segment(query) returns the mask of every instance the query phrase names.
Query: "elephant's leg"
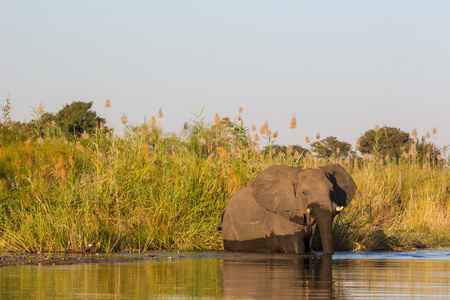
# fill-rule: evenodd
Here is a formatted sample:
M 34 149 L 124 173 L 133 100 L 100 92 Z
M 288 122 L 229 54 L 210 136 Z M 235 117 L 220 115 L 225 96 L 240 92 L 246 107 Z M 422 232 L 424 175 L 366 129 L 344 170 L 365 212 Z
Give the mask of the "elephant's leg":
M 308 233 L 307 226 L 300 225 L 292 222 L 278 215 L 273 214 L 273 231 L 282 252 L 287 253 L 305 253 L 309 244 L 305 244 L 305 239 Z
M 305 253 L 311 253 L 312 251 L 312 247 L 314 236 L 314 235 L 316 228 L 317 225 L 313 225 L 308 228 L 307 226 L 306 234 L 304 238 L 305 249 Z
M 288 235 L 279 235 L 277 236 L 278 244 L 279 242 L 281 248 L 284 253 L 294 253 L 298 254 L 305 253 L 306 249 L 306 246 L 304 242 L 304 232 L 295 232 L 295 233 Z
M 311 253 L 312 251 L 312 239 L 310 238 L 304 238 L 305 250 L 304 252 L 307 253 Z

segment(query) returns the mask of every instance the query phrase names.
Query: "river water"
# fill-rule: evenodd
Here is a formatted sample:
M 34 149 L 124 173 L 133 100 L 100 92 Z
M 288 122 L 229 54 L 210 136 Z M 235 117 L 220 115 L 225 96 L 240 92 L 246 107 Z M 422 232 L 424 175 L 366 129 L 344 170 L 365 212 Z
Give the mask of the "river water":
M 61 266 L 57 265 L 43 266 L 10 266 L 0 268 L 0 299 L 197 299 L 399 299 L 450 299 L 450 247 L 445 249 L 423 250 L 408 252 L 337 252 L 332 258 L 275 254 L 271 255 L 253 254 L 238 254 L 208 251 L 194 252 L 149 252 L 142 254 L 143 260 L 127 262 L 90 263 Z M 112 259 L 116 256 L 125 254 L 111 254 Z

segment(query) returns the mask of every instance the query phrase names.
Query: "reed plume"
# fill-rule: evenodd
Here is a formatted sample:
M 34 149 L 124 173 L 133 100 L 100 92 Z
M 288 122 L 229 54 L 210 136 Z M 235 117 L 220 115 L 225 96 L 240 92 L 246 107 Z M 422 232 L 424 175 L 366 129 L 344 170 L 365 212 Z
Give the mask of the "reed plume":
M 39 105 L 37 109 L 37 114 L 40 115 L 44 114 L 45 112 L 45 107 L 42 103 L 40 104 Z
M 122 124 L 125 125 L 128 123 L 128 118 L 126 114 L 124 113 L 123 112 L 121 119 Z
M 262 126 L 260 130 L 260 133 L 264 135 L 269 136 L 271 135 L 271 131 L 270 131 L 268 122 L 266 121 Z
M 295 113 L 292 117 L 290 124 L 291 134 L 291 141 L 290 145 L 292 145 L 294 144 L 295 134 L 295 130 L 297 126 L 297 118 Z
M 221 119 L 218 113 L 215 114 L 215 120 L 214 118 L 215 125 L 219 125 L 221 120 Z
M 417 139 L 418 135 L 417 129 L 415 127 L 412 131 L 412 135 L 414 139 Z

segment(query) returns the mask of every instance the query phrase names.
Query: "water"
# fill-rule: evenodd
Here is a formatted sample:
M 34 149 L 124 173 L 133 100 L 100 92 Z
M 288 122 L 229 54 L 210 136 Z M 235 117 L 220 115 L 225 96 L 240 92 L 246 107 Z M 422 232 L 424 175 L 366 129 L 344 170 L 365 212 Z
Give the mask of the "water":
M 218 252 L 145 253 L 146 259 L 140 261 L 69 265 L 65 266 L 13 266 L 0 268 L 0 299 L 187 299 L 230 299 L 399 299 L 450 299 L 450 248 L 435 250 L 422 250 L 411 252 L 386 252 L 336 253 L 332 259 L 291 255 L 282 255 L 234 254 Z

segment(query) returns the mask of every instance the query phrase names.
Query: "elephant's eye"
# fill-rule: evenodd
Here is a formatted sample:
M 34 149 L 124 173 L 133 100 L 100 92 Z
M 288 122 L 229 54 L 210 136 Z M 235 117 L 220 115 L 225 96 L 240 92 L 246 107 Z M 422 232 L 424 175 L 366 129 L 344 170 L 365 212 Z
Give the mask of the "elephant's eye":
M 302 195 L 303 193 L 306 197 L 307 194 L 307 191 L 306 190 L 302 190 Z

